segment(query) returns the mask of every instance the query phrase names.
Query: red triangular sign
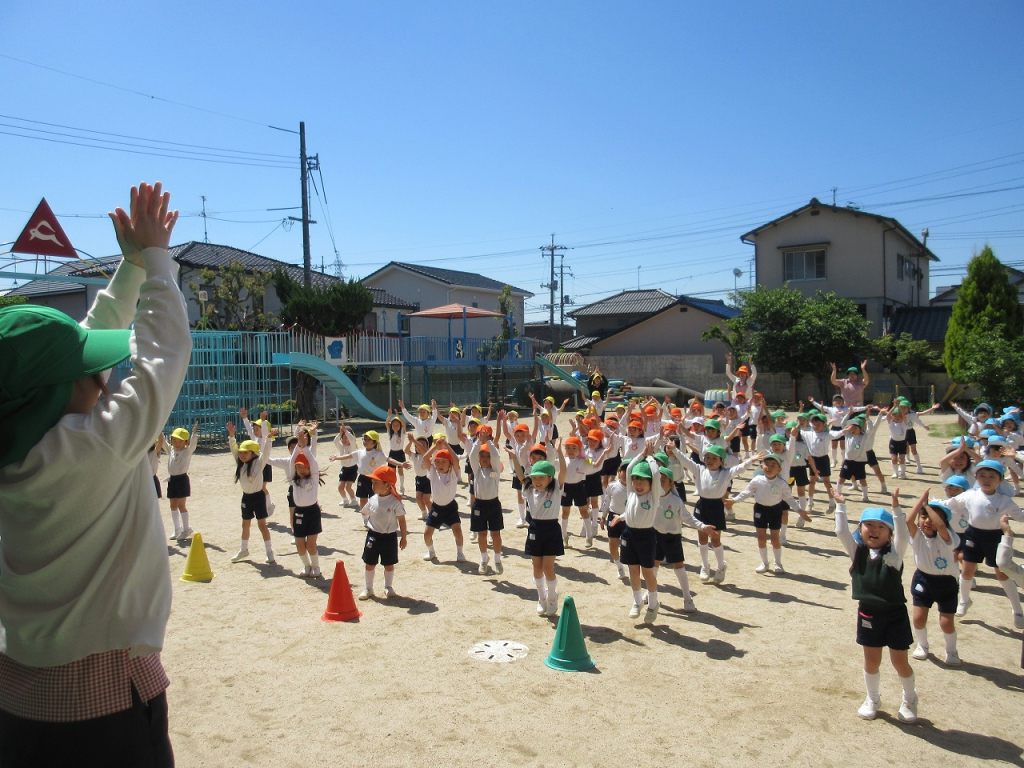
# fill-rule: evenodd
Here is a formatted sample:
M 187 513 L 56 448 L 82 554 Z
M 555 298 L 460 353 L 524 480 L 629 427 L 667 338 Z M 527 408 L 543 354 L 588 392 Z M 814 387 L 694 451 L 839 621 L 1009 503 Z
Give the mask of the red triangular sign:
M 80 258 L 45 199 L 43 198 L 11 250 L 15 253 L 70 258 Z

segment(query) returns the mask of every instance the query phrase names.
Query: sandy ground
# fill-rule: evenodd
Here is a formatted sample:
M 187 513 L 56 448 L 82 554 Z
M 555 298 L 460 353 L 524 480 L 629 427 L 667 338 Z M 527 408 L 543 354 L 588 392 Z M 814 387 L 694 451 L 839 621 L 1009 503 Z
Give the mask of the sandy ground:
M 947 668 L 936 659 L 914 663 L 920 699 L 920 723 L 909 727 L 895 720 L 901 690 L 893 669 L 883 664 L 881 717 L 866 723 L 855 715 L 864 693 L 847 559 L 833 533 L 833 520 L 819 511 L 810 527 L 790 530 L 785 576 L 760 575 L 749 501 L 735 507 L 740 521 L 724 537 L 729 568 L 724 586 L 701 585 L 692 564 L 700 560 L 693 530 L 683 536 L 698 613 L 685 615 L 675 577 L 663 589 L 663 610 L 651 627 L 627 618 L 631 595 L 609 561 L 603 536 L 589 551 L 575 535 L 557 565 L 560 594 L 574 597 L 595 669 L 587 673 L 561 673 L 545 667 L 556 621 L 536 616 L 531 564 L 521 555 L 526 531 L 515 528 L 514 491 L 503 481 L 507 546 L 503 576 L 478 576 L 475 545 L 469 545 L 466 490 L 459 492 L 471 562 L 457 564 L 451 532 L 435 535 L 440 563 L 426 563 L 415 500 L 408 501 L 410 541 L 396 570 L 397 598 L 359 603 L 364 615 L 358 623 L 322 622 L 336 560 L 343 561 L 357 593 L 361 588 L 364 533 L 357 513 L 337 506 L 336 463 L 321 496 L 325 520 L 320 549 L 325 579 L 310 582 L 296 576 L 302 565 L 288 537 L 283 477 L 271 486 L 279 509 L 270 522 L 278 563 L 265 566 L 255 525 L 251 562 L 230 563 L 240 536 L 239 491 L 233 483 L 233 459 L 228 452 L 195 456 L 192 465 L 192 527 L 202 532 L 216 578 L 210 583 L 183 583 L 186 549 L 171 545 L 168 560 L 176 594 L 163 659 L 170 676 L 171 735 L 179 766 L 440 765 L 883 765 L 1024 764 L 1022 633 L 1013 629 L 1008 602 L 987 568 L 981 570 L 970 615 L 958 623 L 961 669 Z M 491 664 L 468 656 L 474 643 L 509 639 L 529 646 L 528 657 L 508 664 Z M 925 472 L 899 484 L 907 500 L 936 483 L 940 441 L 923 436 Z M 943 647 L 934 610 L 929 623 L 932 649 Z M 871 479 L 872 505 L 887 503 Z M 170 529 L 168 501 L 161 501 L 166 526 Z M 322 438 L 320 456 L 333 452 Z M 912 554 L 903 581 L 909 588 Z M 951 418 L 925 417 L 934 425 Z M 851 517 L 864 505 L 850 503 Z

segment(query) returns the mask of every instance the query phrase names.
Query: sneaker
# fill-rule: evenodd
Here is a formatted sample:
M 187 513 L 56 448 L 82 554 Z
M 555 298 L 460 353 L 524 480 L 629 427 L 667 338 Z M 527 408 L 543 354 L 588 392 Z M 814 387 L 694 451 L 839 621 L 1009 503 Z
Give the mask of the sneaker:
M 773 571 L 776 576 L 780 576 L 785 574 L 785 568 L 780 564 L 775 564 Z
M 189 527 L 184 530 L 176 537 L 178 541 L 184 541 L 189 539 L 194 533 L 193 529 Z
M 311 566 L 303 566 L 302 570 L 296 574 L 302 578 L 308 578 L 311 574 Z
M 368 600 L 374 596 L 374 592 L 369 589 L 364 589 L 358 596 L 359 601 L 364 601 Z
M 477 571 L 479 575 L 486 575 L 488 571 L 488 567 L 487 563 L 480 563 L 478 567 Z
M 697 607 L 691 597 L 684 600 L 683 613 L 692 613 L 697 611 Z
M 867 696 L 858 711 L 858 715 L 863 719 L 868 720 L 872 720 L 876 717 L 878 709 L 880 703 L 880 699 L 874 699 L 869 696 Z
M 899 474 L 897 470 L 894 470 L 890 477 L 892 478 L 890 479 L 899 479 Z
M 456 561 L 459 562 L 468 562 L 468 558 L 466 557 L 464 553 L 458 553 L 457 556 Z
M 249 558 L 250 556 L 248 549 L 241 549 L 231 558 L 231 562 L 235 563 Z
M 862 502 L 868 502 L 869 498 L 867 490 L 862 490 L 861 497 Z
M 478 539 L 478 533 L 476 532 L 471 532 L 470 535 L 470 542 L 472 543 L 476 543 Z
M 880 493 L 884 494 L 888 494 L 889 493 L 885 483 L 883 482 L 881 485 L 880 489 Z
M 563 547 L 567 547 L 569 539 L 568 535 L 564 535 L 566 536 L 563 536 Z
M 266 554 L 265 559 L 265 564 L 275 564 L 276 560 L 274 555 L 272 552 Z
M 593 537 L 589 536 L 587 536 L 585 540 L 585 547 L 588 548 L 592 548 L 593 546 Z
M 393 587 L 387 586 L 384 588 L 383 597 L 384 599 L 388 599 L 396 596 L 396 593 Z
M 828 509 L 829 512 L 833 512 L 836 508 L 836 503 L 834 499 L 830 498 L 829 500 Z
M 918 644 L 912 654 L 913 658 L 919 660 L 926 660 L 929 655 L 929 651 L 927 647 L 922 645 Z
M 645 624 L 652 624 L 658 615 L 659 607 L 654 608 L 648 608 L 645 612 L 643 622 Z
M 898 719 L 902 722 L 910 724 L 916 722 L 917 716 L 918 701 L 916 697 L 911 701 L 908 701 L 906 697 L 904 696 L 898 711 Z
M 519 529 L 525 528 L 527 527 L 527 523 L 525 521 L 521 520 L 517 522 L 515 527 Z
M 620 579 L 624 579 L 628 578 L 628 573 L 627 569 L 623 566 L 618 566 L 617 570 L 618 572 L 618 576 Z
M 788 536 L 784 535 L 780 535 L 780 545 L 783 546 L 788 546 Z
M 421 558 L 425 561 L 432 561 L 437 558 L 434 552 L 427 550 Z
M 955 612 L 955 616 L 961 617 L 965 616 L 973 602 L 969 597 L 968 599 L 960 601 Z
M 815 503 L 815 501 L 812 497 L 807 504 L 806 510 L 809 512 L 813 511 Z
M 558 598 L 557 593 L 553 599 L 548 600 L 546 608 L 545 615 L 552 617 L 558 616 Z
M 318 567 L 312 567 L 309 574 L 310 578 L 319 578 L 322 576 L 321 569 Z
M 945 660 L 945 664 L 948 666 L 962 666 L 962 661 L 955 651 L 952 653 L 947 653 Z
M 649 594 L 647 590 L 643 590 L 641 598 L 642 604 L 648 604 L 649 600 Z
M 802 528 L 805 526 L 806 522 L 803 517 L 798 516 L 797 520 L 795 524 L 797 528 Z
M 768 570 L 768 565 L 765 563 L 761 563 L 755 568 L 755 572 L 759 574 L 765 574 Z
M 181 537 L 181 532 L 179 531 L 175 531 L 170 537 L 169 535 L 169 540 L 177 540 Z
M 639 618 L 641 610 L 641 606 L 635 603 L 631 607 L 629 613 L 629 618 L 634 619 Z
M 1013 616 L 1014 624 L 1015 628 L 1020 629 L 1024 629 L 1024 613 L 1015 613 Z
M 724 580 L 727 566 L 723 564 L 720 568 L 717 569 L 714 575 L 713 580 L 715 584 L 721 584 Z
M 494 569 L 497 574 L 503 574 L 503 562 L 497 559 L 494 564 Z
M 706 566 L 702 566 L 699 573 L 699 578 L 701 582 L 708 582 L 711 577 L 709 570 Z
M 916 470 L 916 473 L 920 475 L 920 474 L 924 474 L 923 472 L 923 468 L 920 466 L 918 466 Z

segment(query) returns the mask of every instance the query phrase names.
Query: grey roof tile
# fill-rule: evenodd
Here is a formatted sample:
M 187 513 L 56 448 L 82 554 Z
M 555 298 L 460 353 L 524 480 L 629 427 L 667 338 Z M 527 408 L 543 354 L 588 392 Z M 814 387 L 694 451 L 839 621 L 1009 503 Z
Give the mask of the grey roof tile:
M 891 334 L 897 336 L 903 333 L 909 333 L 914 339 L 937 343 L 944 342 L 948 324 L 952 313 L 952 306 L 940 306 L 936 307 L 901 307 L 896 310 L 890 330 Z
M 363 279 L 368 280 L 390 266 L 396 266 L 434 279 L 450 285 L 499 291 L 503 289 L 506 283 L 485 277 L 477 273 L 432 267 L 416 264 L 393 261 Z M 512 291 L 530 297 L 534 296 L 531 292 L 510 285 Z

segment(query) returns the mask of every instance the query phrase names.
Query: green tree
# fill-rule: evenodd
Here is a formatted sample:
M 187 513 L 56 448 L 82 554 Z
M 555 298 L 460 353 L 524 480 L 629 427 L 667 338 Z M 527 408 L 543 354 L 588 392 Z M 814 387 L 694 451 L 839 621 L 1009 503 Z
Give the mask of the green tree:
M 508 318 L 511 312 L 514 319 L 515 301 L 511 291 L 511 286 L 505 285 L 502 290 L 498 300 L 498 307 L 497 311 L 503 313 L 504 317 L 499 319 L 501 326 L 501 331 L 497 338 L 500 340 L 509 340 L 516 337 L 517 333 L 516 327 L 514 323 L 510 324 Z
M 903 333 L 898 336 L 890 335 L 883 336 L 872 343 L 871 357 L 898 376 L 904 385 L 910 384 L 904 376 L 912 376 L 915 382 L 919 382 L 921 373 L 935 369 L 941 365 L 941 356 L 931 348 L 928 341 L 914 339 L 909 333 Z
M 995 406 L 1017 403 L 1024 399 L 1024 337 L 1009 338 L 1005 329 L 1000 324 L 976 333 L 958 361 L 966 382 L 976 383 L 981 389 L 986 399 L 991 401 Z
M 970 351 L 980 336 L 988 336 L 991 331 L 998 327 L 1003 338 L 1009 341 L 1020 337 L 1024 328 L 1024 309 L 1019 302 L 1016 288 L 1010 285 L 1007 270 L 987 244 L 968 264 L 967 274 L 958 292 L 958 299 L 953 308 L 946 335 L 943 362 L 950 378 L 962 384 L 973 381 L 971 372 L 979 370 L 970 362 L 977 359 Z
M 308 287 L 292 278 L 287 272 L 280 268 L 273 274 L 273 283 L 281 304 L 281 317 L 286 324 L 298 324 L 311 331 L 328 336 L 343 336 L 359 326 L 373 307 L 373 294 L 361 283 L 351 279 L 347 281 L 340 280 Z M 297 412 L 300 418 L 310 419 L 315 418 L 316 403 L 315 398 L 317 380 L 303 372 L 296 372 L 295 387 Z
M 0 308 L 18 305 L 26 303 L 27 301 L 26 297 L 21 295 L 0 295 Z
M 200 282 L 189 281 L 187 285 L 193 295 L 189 300 L 200 307 L 201 317 L 196 324 L 197 329 L 213 330 L 266 331 L 276 327 L 279 323 L 272 313 L 264 312 L 263 305 L 266 289 L 272 277 L 272 273 L 261 270 L 252 270 L 237 260 L 230 260 L 225 268 L 217 270 L 206 268 L 200 272 Z M 199 297 L 202 286 L 212 286 L 212 292 L 207 288 L 207 301 L 201 301 Z

